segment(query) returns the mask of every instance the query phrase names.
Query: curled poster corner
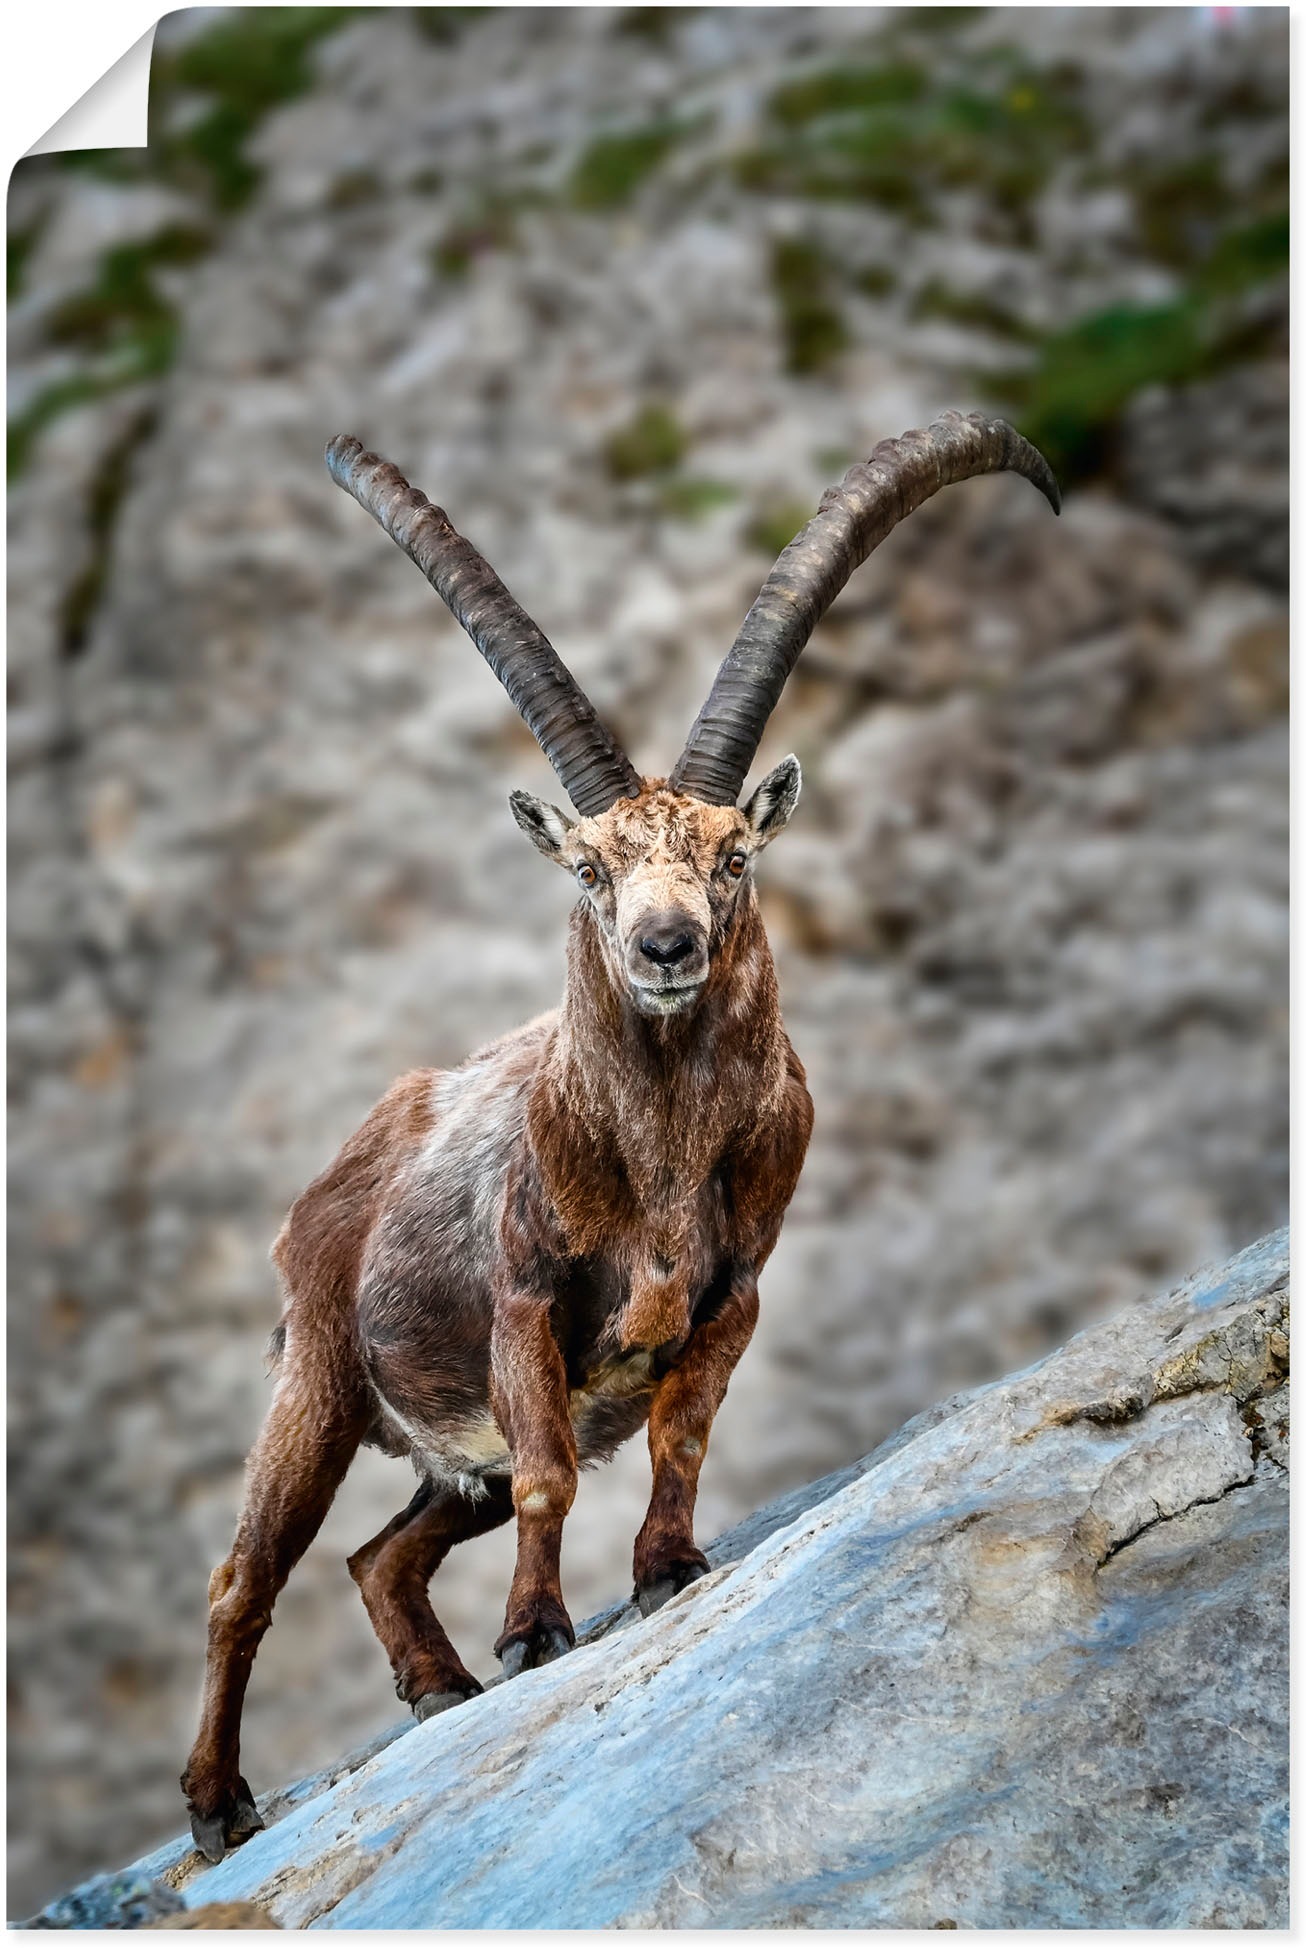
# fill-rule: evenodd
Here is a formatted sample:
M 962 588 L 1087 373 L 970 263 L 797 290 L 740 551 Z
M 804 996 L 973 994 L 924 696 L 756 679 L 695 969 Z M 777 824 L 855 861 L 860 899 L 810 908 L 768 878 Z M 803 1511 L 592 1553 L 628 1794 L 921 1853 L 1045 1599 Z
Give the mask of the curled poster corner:
M 147 119 L 151 55 L 156 28 L 153 24 L 26 152 L 29 156 L 83 149 L 145 148 L 147 141 Z

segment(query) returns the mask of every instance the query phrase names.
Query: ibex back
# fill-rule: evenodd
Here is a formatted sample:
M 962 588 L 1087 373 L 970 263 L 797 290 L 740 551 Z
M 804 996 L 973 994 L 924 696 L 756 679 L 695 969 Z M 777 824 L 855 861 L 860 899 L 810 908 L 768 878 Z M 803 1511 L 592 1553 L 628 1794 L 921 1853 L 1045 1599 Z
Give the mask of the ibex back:
M 509 1676 L 558 1656 L 574 1643 L 560 1584 L 560 1543 L 580 1467 L 602 1459 L 647 1422 L 653 1493 L 634 1548 L 634 1593 L 645 1615 L 706 1570 L 692 1531 L 697 1485 L 714 1418 L 758 1316 L 758 1284 L 801 1170 L 813 1118 L 802 1066 L 786 1038 L 753 879 L 757 856 L 786 827 L 800 791 L 798 760 L 787 757 L 738 809 L 735 803 L 781 688 L 818 619 L 860 562 L 895 524 L 943 484 L 1006 468 L 1025 475 L 1058 507 L 1057 487 L 1041 455 L 1000 422 L 948 414 L 924 432 L 885 442 L 822 500 L 820 511 L 780 556 L 729 653 L 669 780 L 639 778 L 549 644 L 473 548 L 394 468 L 343 436 L 327 448 L 330 470 L 421 567 L 501 679 L 559 775 L 579 818 L 518 791 L 510 799 L 519 827 L 577 883 L 562 1006 L 445 1072 L 416 1071 L 397 1082 L 327 1170 L 296 1200 L 273 1251 L 285 1287 L 274 1397 L 248 1466 L 245 1502 L 231 1553 L 211 1577 L 208 1657 L 200 1730 L 183 1779 L 197 1845 L 212 1860 L 261 1824 L 239 1767 L 239 1723 L 251 1665 L 280 1588 L 315 1534 L 360 1443 L 412 1459 L 420 1482 L 411 1503 L 349 1562 L 403 1699 L 424 1719 L 480 1691 L 429 1607 L 428 1582 L 451 1546 L 516 1517 L 517 1561 L 496 1651 Z

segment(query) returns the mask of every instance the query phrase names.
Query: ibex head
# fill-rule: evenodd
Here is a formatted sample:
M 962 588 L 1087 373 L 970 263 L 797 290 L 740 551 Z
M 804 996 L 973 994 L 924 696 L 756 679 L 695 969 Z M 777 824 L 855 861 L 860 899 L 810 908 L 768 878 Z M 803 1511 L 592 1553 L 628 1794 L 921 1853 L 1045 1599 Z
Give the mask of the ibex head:
M 513 792 L 509 800 L 518 824 L 537 847 L 574 877 L 595 918 L 610 975 L 641 1013 L 663 1016 L 683 1012 L 699 999 L 741 900 L 751 897 L 752 859 L 785 827 L 797 799 L 801 778 L 797 758 L 789 756 L 764 779 L 743 809 L 703 802 L 656 779 L 646 781 L 636 798 L 622 797 L 602 815 L 576 820 L 526 792 Z
M 539 850 L 574 875 L 597 919 L 609 972 L 644 1013 L 665 1015 L 691 1008 L 702 992 L 739 901 L 750 897 L 752 860 L 787 824 L 801 785 L 798 761 L 790 756 L 763 780 L 742 810 L 737 800 L 769 717 L 814 626 L 858 566 L 898 522 L 942 487 L 980 474 L 1011 470 L 1032 481 L 1059 512 L 1060 493 L 1043 455 L 1000 420 L 948 412 L 926 429 L 883 442 L 823 496 L 817 513 L 780 555 L 723 663 L 669 780 L 641 780 L 541 631 L 519 607 L 482 556 L 398 470 L 346 435 L 326 448 L 330 471 L 418 564 L 504 684 L 581 816 L 576 820 L 523 791 L 510 795 L 514 817 Z

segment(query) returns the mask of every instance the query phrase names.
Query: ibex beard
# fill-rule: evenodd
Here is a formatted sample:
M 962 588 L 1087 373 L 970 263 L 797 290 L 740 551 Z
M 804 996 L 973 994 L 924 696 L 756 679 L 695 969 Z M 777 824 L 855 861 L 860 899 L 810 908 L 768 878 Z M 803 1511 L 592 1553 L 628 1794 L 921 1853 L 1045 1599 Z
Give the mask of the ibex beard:
M 798 1180 L 813 1122 L 803 1069 L 786 1036 L 753 877 L 758 856 L 789 822 L 801 786 L 797 759 L 785 758 L 740 807 L 735 804 L 769 716 L 812 628 L 857 565 L 903 515 L 948 482 L 1010 468 L 1059 501 L 1043 457 L 1001 422 L 948 414 L 924 432 L 885 442 L 847 477 L 780 557 L 725 661 L 669 780 L 639 777 L 547 641 L 475 550 L 393 467 L 344 436 L 328 447 L 330 470 L 420 566 L 500 677 L 561 778 L 579 817 L 519 791 L 509 801 L 520 829 L 576 883 L 562 1006 L 477 1053 L 456 1070 L 405 1075 L 293 1207 L 274 1247 L 285 1304 L 273 1342 L 276 1390 L 248 1465 L 245 1500 L 231 1552 L 210 1579 L 209 1643 L 200 1727 L 183 1779 L 196 1845 L 213 1860 L 262 1824 L 239 1768 L 240 1719 L 250 1668 L 279 1590 L 317 1531 L 360 1444 L 412 1459 L 420 1482 L 410 1503 L 348 1562 L 402 1697 L 423 1720 L 480 1692 L 430 1608 L 428 1583 L 452 1546 L 516 1517 L 517 1558 L 496 1653 L 509 1677 L 564 1654 L 575 1642 L 560 1583 L 561 1538 L 581 1467 L 602 1460 L 647 1424 L 652 1496 L 634 1547 L 634 1595 L 646 1616 L 707 1569 L 692 1530 L 697 1486 L 715 1416 L 758 1317 L 758 1283 Z

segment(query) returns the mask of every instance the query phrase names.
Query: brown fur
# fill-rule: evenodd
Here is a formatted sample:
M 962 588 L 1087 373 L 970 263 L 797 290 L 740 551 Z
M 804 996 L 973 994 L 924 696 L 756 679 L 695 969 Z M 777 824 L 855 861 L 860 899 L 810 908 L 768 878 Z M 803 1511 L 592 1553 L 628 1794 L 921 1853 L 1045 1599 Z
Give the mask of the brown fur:
M 787 819 L 797 788 L 797 766 L 772 774 L 745 811 L 702 804 L 653 782 L 600 817 L 573 822 L 531 800 L 513 806 L 533 842 L 571 873 L 595 875 L 572 915 L 563 1006 L 446 1072 L 417 1071 L 397 1082 L 333 1163 L 296 1201 L 273 1251 L 287 1291 L 276 1393 L 249 1464 L 246 1499 L 230 1557 L 214 1572 L 202 1726 L 182 1782 L 208 1851 L 242 1837 L 254 1817 L 239 1769 L 239 1719 L 250 1666 L 281 1585 L 315 1533 L 360 1441 L 412 1456 L 422 1479 L 412 1503 L 349 1562 L 403 1698 L 423 1717 L 479 1690 L 432 1613 L 426 1585 L 450 1546 L 516 1515 L 519 1554 L 497 1650 L 510 1670 L 554 1655 L 574 1638 L 560 1586 L 560 1545 L 579 1467 L 604 1458 L 647 1421 L 653 1492 L 634 1555 L 636 1594 L 647 1609 L 706 1567 L 693 1539 L 693 1503 L 713 1419 L 757 1319 L 757 1284 L 800 1172 L 813 1115 L 803 1073 L 781 1025 L 774 970 L 752 887 L 751 860 Z

